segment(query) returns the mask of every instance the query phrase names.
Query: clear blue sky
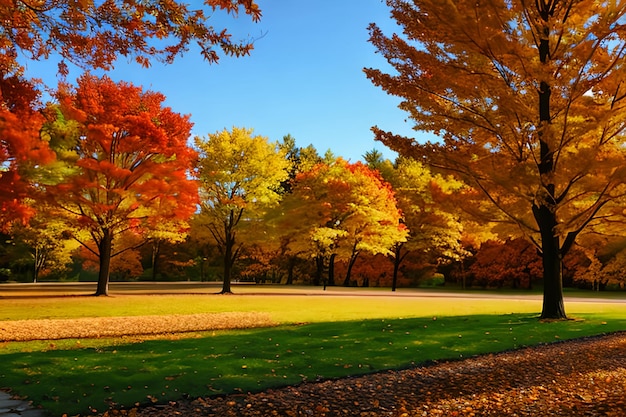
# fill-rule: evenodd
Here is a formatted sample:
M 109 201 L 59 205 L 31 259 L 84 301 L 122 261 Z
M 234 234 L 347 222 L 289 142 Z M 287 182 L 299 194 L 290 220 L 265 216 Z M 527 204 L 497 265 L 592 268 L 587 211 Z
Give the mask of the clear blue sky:
M 389 69 L 385 61 L 368 42 L 367 24 L 375 22 L 390 34 L 395 28 L 385 3 L 380 0 L 257 0 L 264 15 L 259 23 L 253 23 L 246 14 L 232 20 L 216 12 L 211 22 L 218 29 L 224 25 L 238 38 L 257 37 L 251 56 L 240 58 L 223 57 L 218 64 L 208 64 L 192 49 L 172 65 L 155 63 L 148 70 L 121 60 L 108 75 L 116 81 L 123 80 L 164 94 L 167 98 L 166 104 L 179 113 L 190 114 L 194 125 L 193 134 L 202 136 L 235 126 L 255 129 L 254 133 L 275 141 L 290 133 L 301 147 L 313 144 L 322 155 L 328 148 L 337 156 L 341 156 L 354 162 L 362 159 L 362 155 L 375 148 L 392 160 L 396 155 L 374 139 L 369 127 L 375 125 L 395 133 L 413 136 L 422 134 L 412 130 L 406 114 L 397 108 L 399 100 L 371 84 L 362 71 L 363 67 Z M 56 86 L 53 63 L 29 63 L 27 76 L 43 78 L 48 85 Z M 80 73 L 72 72 L 68 80 L 73 81 Z

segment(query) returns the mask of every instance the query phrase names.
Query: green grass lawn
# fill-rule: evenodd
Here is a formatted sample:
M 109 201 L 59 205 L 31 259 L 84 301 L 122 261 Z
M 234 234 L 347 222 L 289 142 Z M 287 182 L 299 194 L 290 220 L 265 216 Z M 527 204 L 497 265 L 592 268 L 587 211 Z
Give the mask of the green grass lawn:
M 146 340 L 131 338 L 29 342 L 6 342 L 0 345 L 0 386 L 9 387 L 50 411 L 52 415 L 87 413 L 91 410 L 103 411 L 112 406 L 132 407 L 138 404 L 175 400 L 184 395 L 195 396 L 253 391 L 323 378 L 333 378 L 414 366 L 434 360 L 463 358 L 474 355 L 622 330 L 626 330 L 626 303 L 597 303 L 569 301 L 566 306 L 569 315 L 576 319 L 564 322 L 542 323 L 536 319 L 542 303 L 537 299 L 508 300 L 504 299 L 426 298 L 399 296 L 356 296 L 352 295 L 308 296 L 292 294 L 282 295 L 188 296 L 184 295 L 46 298 L 0 299 L 0 319 L 64 318 L 107 315 L 172 314 L 235 311 L 269 311 L 281 325 L 273 328 L 197 333 L 181 338 Z

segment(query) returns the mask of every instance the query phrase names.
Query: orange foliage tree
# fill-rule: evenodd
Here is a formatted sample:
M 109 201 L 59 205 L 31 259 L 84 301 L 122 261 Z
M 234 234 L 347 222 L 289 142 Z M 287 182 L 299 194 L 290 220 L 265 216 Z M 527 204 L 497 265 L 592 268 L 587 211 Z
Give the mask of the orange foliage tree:
M 401 214 L 396 205 L 395 197 L 390 185 L 381 178 L 378 173 L 361 163 L 351 164 L 341 158 L 330 164 L 322 163 L 315 166 L 310 170 L 297 175 L 290 194 L 286 195 L 281 207 L 283 213 L 279 222 L 282 233 L 290 236 L 287 244 L 291 253 L 315 258 L 318 270 L 316 280 L 318 284 L 322 277 L 322 271 L 328 267 L 328 285 L 335 285 L 333 269 L 335 259 L 346 261 L 347 267 L 343 285 L 349 285 L 351 270 L 360 253 L 364 252 L 374 254 L 381 253 L 388 254 L 395 243 L 406 240 L 407 230 L 400 222 Z
M 45 142 L 40 140 L 39 131 L 44 119 L 39 111 L 39 95 L 34 85 L 17 75 L 5 76 L 0 70 L 0 231 L 7 231 L 10 225 L 16 221 L 24 223 L 34 214 L 31 206 L 25 203 L 24 199 L 32 195 L 33 190 L 28 179 L 31 171 L 36 166 L 50 161 L 53 157 Z
M 182 116 L 163 106 L 164 96 L 126 83 L 115 83 L 106 77 L 100 79 L 87 74 L 78 80 L 76 91 L 61 88 L 58 94 L 60 104 L 57 112 L 51 111 L 46 131 L 59 159 L 67 165 L 58 183 L 45 188 L 47 192 L 68 215 L 77 239 L 99 259 L 99 274 L 96 295 L 107 295 L 111 258 L 135 248 L 138 244 L 124 245 L 117 237 L 130 233 L 148 238 L 160 223 L 177 219 L 188 219 L 194 212 L 197 202 L 197 185 L 188 175 L 196 153 L 186 145 L 192 125 L 187 116 Z M 74 122 L 74 129 L 63 129 L 69 120 Z
M 624 143 L 626 104 L 623 81 L 626 77 L 626 38 L 622 23 L 626 10 L 625 1 L 536 0 L 532 1 L 489 0 L 485 1 L 388 0 L 394 18 L 403 29 L 404 35 L 387 36 L 375 25 L 371 26 L 371 41 L 398 73 L 389 74 L 373 69 L 365 70 L 370 79 L 389 93 L 403 98 L 400 107 L 410 113 L 417 129 L 441 135 L 441 142 L 420 144 L 414 139 L 402 137 L 374 128 L 377 138 L 403 155 L 412 156 L 456 175 L 482 195 L 494 220 L 513 223 L 541 252 L 544 278 L 542 318 L 566 319 L 563 300 L 562 260 L 582 232 L 611 218 L 623 217 L 623 203 L 626 192 L 626 150 Z

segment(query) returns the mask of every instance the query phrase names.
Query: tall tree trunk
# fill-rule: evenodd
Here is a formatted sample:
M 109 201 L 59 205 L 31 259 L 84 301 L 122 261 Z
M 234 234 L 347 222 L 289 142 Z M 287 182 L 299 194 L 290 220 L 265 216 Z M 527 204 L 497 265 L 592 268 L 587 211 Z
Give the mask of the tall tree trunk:
M 223 284 L 221 294 L 228 294 L 232 293 L 231 287 L 231 283 L 233 260 L 233 251 L 235 244 L 235 236 L 229 228 L 226 228 L 225 233 L 225 240 L 223 261 L 224 263 L 224 269 Z
M 562 281 L 562 258 L 559 238 L 556 234 L 555 229 L 558 224 L 556 214 L 556 199 L 554 179 L 555 170 L 554 163 L 554 153 L 550 146 L 550 137 L 551 111 L 550 107 L 551 87 L 546 80 L 540 80 L 538 103 L 539 111 L 539 117 L 538 136 L 540 148 L 540 159 L 538 167 L 544 193 L 539 201 L 532 208 L 535 219 L 539 227 L 542 243 L 542 255 L 544 286 L 543 303 L 541 318 L 548 319 L 566 319 L 563 300 Z M 543 1 L 539 3 L 541 16 L 544 21 L 543 31 L 539 45 L 539 53 L 540 63 L 548 64 L 550 46 L 549 41 L 550 29 L 548 25 L 552 12 L 548 4 Z
M 108 296 L 109 281 L 112 247 L 112 233 L 110 229 L 104 229 L 102 239 L 99 243 L 99 270 L 97 287 L 95 296 Z
M 543 206 L 533 206 L 533 212 L 540 229 L 542 240 L 542 257 L 544 286 L 543 303 L 541 318 L 546 319 L 563 319 L 567 318 L 565 311 L 563 297 L 562 274 L 562 257 L 560 247 L 560 241 L 559 237 L 554 235 L 554 228 L 557 223 L 555 213 L 552 212 L 549 207 Z
M 359 252 L 355 250 L 354 249 L 351 257 L 350 257 L 345 278 L 343 282 L 343 286 L 346 287 L 350 286 L 351 271 L 358 257 L 359 253 Z
M 399 243 L 394 246 L 393 270 L 392 283 L 392 292 L 395 292 L 397 288 L 397 284 L 399 269 L 400 266 L 405 257 L 408 253 L 408 250 L 403 254 L 401 254 L 404 243 Z

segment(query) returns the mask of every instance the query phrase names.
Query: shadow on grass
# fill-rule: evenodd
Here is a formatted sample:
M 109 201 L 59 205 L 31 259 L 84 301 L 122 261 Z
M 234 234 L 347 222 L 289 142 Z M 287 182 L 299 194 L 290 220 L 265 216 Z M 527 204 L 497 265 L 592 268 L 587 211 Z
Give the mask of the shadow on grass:
M 491 352 L 499 352 L 528 346 L 622 330 L 626 329 L 626 319 L 596 315 L 579 315 L 579 320 L 548 323 L 541 323 L 533 314 L 512 314 L 508 315 L 484 315 L 333 322 L 240 331 L 211 332 L 198 337 L 173 340 L 154 340 L 124 343 L 101 341 L 89 348 L 81 348 L 78 341 L 73 342 L 76 348 L 50 346 L 48 350 L 15 353 L 15 348 L 32 349 L 33 345 L 26 343 L 11 343 L 12 353 L 0 353 L 0 387 L 11 387 L 15 394 L 25 396 L 54 415 L 102 412 L 111 407 L 131 407 L 152 402 L 163 403 L 181 398 L 255 391 L 309 381 L 365 374 L 390 369 L 401 369 L 442 360 L 455 360 Z

